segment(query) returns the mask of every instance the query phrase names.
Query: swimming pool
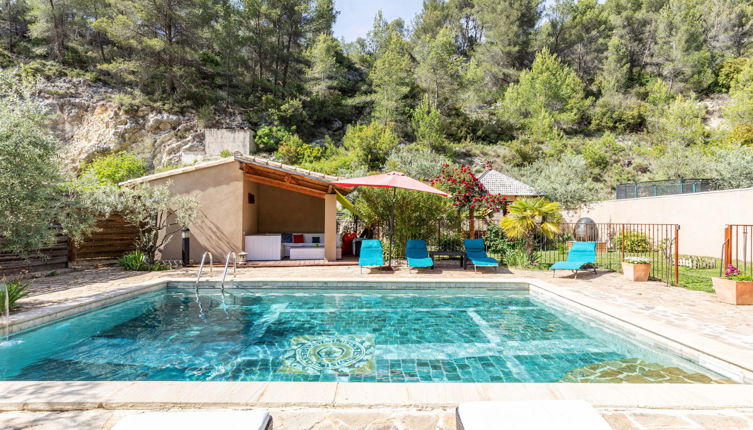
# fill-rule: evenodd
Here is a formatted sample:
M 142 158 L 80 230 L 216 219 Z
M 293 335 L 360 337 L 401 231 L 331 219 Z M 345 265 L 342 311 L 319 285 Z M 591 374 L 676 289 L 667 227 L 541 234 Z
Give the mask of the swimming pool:
M 700 383 L 731 382 L 719 375 L 672 354 L 654 348 L 584 315 L 552 305 L 525 289 L 472 288 L 362 289 L 227 289 L 224 295 L 214 289 L 196 291 L 169 287 L 113 305 L 13 335 L 0 349 L 0 380 L 145 380 L 246 381 L 434 382 L 565 382 Z

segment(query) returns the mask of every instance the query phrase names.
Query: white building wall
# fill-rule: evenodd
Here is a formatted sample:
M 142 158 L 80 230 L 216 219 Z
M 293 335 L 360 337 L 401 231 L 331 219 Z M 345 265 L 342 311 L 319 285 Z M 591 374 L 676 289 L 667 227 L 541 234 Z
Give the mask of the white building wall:
M 568 222 L 574 222 L 585 216 L 592 218 L 596 223 L 641 223 L 680 224 L 679 247 L 680 254 L 714 257 L 720 257 L 724 227 L 728 224 L 753 224 L 753 188 L 742 189 L 715 191 L 699 193 L 603 201 L 592 204 L 588 207 L 577 211 L 566 212 L 565 217 Z
M 245 129 L 205 129 L 205 157 L 214 157 L 219 156 L 222 151 L 226 150 L 232 153 L 239 152 L 246 155 L 254 153 L 256 149 L 251 130 Z

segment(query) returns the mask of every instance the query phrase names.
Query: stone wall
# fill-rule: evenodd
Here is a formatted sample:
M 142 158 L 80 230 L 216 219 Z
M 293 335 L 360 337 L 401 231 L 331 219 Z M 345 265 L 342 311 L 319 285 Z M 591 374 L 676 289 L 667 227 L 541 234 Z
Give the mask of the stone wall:
M 39 97 L 53 115 L 53 130 L 65 148 L 68 167 L 75 171 L 82 164 L 101 154 L 107 154 L 125 150 L 134 152 L 154 167 L 170 164 L 179 164 L 189 159 L 194 159 L 205 153 L 204 141 L 205 135 L 203 124 L 191 109 L 180 113 L 166 112 L 150 106 L 132 106 L 123 101 L 126 97 L 119 91 L 98 83 L 93 83 L 81 78 L 62 78 L 39 84 Z M 213 121 L 224 127 L 231 128 L 249 128 L 240 115 L 226 115 Z

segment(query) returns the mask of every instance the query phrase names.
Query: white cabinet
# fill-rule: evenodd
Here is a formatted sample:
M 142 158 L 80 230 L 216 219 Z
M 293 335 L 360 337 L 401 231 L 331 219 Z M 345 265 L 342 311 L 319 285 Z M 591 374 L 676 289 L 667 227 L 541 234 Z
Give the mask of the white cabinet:
M 247 261 L 264 260 L 281 260 L 282 256 L 281 235 L 279 234 L 271 234 L 267 235 L 250 235 L 245 237 L 245 251 L 247 254 Z
M 324 248 L 320 246 L 321 247 L 296 247 L 290 249 L 290 260 L 319 260 L 324 259 Z

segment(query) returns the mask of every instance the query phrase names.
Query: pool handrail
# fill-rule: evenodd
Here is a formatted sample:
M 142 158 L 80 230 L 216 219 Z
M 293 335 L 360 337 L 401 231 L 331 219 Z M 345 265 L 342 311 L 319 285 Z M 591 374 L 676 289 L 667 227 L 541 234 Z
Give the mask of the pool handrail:
M 226 277 L 230 259 L 231 255 L 233 258 L 233 279 L 237 278 L 236 277 L 237 263 L 237 257 L 235 251 L 231 251 L 227 253 L 221 284 L 221 292 L 224 293 L 224 285 Z
M 199 288 L 199 282 L 203 271 L 204 263 L 205 265 L 205 260 L 208 255 L 209 259 L 209 273 L 211 276 L 213 269 L 213 257 L 211 252 L 205 251 L 202 256 L 195 285 L 196 292 Z

